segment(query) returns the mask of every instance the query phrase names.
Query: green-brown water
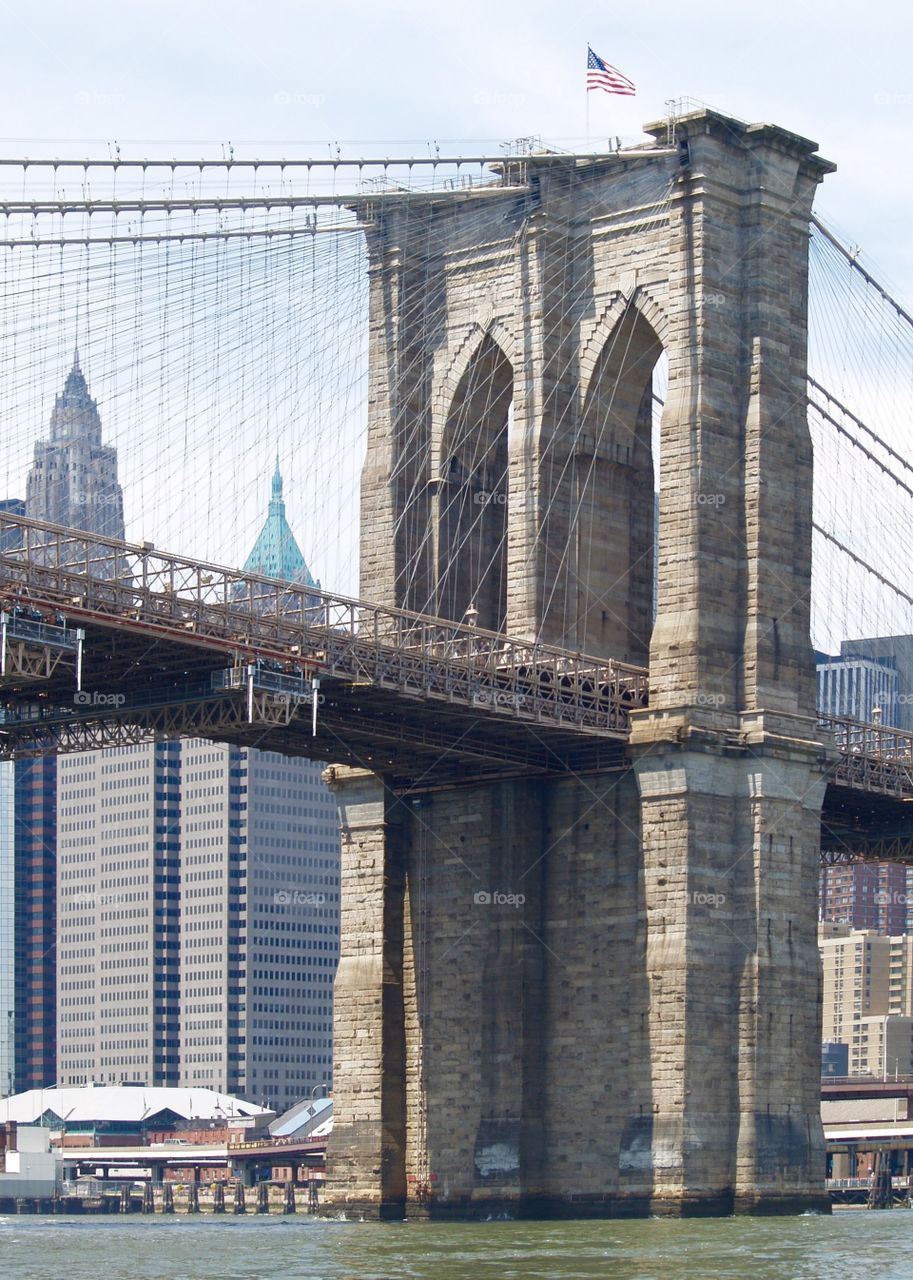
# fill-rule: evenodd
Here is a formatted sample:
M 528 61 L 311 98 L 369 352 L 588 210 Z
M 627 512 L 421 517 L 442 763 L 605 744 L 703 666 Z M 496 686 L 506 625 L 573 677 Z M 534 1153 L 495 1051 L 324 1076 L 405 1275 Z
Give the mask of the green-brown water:
M 661 1220 L 557 1223 L 495 1222 L 479 1224 L 382 1224 L 316 1220 L 311 1218 L 203 1217 L 108 1218 L 0 1217 L 0 1274 L 4 1280 L 356 1280 L 585 1280 L 600 1277 L 646 1280 L 818 1280 L 909 1280 L 913 1275 L 913 1210 L 877 1213 L 862 1211 L 781 1219 Z

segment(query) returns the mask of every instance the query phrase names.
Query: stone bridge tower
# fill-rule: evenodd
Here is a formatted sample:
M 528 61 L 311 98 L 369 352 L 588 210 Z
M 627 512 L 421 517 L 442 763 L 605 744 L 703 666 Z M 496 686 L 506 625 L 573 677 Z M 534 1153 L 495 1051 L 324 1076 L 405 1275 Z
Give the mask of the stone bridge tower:
M 370 1213 L 577 1215 L 797 1210 L 826 1204 L 818 1102 L 819 1028 L 816 879 L 820 805 L 824 788 L 809 637 L 812 459 L 805 414 L 808 226 L 816 185 L 831 168 L 801 136 L 704 111 L 650 128 L 655 148 L 585 161 L 551 154 L 504 162 L 527 189 L 494 188 L 385 204 L 366 225 L 371 276 L 369 441 L 362 488 L 362 593 L 377 601 L 461 620 L 470 609 L 480 626 L 650 666 L 650 708 L 636 714 L 625 771 L 546 781 L 518 778 L 439 789 L 431 776 L 396 796 L 369 772 L 335 771 L 344 832 L 343 950 L 336 986 L 336 1125 L 329 1152 L 328 1199 Z M 658 431 L 653 431 L 653 370 L 664 353 L 669 383 Z M 654 480 L 659 481 L 658 537 L 654 543 Z

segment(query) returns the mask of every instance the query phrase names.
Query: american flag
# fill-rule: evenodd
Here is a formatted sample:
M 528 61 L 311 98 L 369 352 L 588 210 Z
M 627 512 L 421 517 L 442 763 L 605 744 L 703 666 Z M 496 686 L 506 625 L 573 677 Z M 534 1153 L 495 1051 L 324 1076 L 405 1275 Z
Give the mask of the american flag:
M 608 93 L 634 96 L 635 92 L 635 86 L 633 82 L 615 68 L 605 62 L 588 46 L 587 73 L 587 90 L 602 89 Z

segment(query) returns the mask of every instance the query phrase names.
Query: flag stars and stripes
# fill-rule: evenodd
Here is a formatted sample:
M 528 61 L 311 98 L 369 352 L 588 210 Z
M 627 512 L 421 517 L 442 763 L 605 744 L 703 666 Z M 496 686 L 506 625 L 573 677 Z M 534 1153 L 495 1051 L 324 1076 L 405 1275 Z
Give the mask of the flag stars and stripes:
M 587 72 L 587 90 L 601 89 L 608 93 L 620 94 L 633 96 L 635 92 L 635 85 L 629 78 L 602 59 L 588 45 Z

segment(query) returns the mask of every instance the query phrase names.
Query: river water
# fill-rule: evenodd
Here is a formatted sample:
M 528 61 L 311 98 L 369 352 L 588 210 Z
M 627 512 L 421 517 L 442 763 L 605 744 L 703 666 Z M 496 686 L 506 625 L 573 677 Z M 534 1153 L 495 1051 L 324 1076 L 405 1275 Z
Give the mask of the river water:
M 383 1224 L 320 1220 L 306 1217 L 157 1217 L 150 1218 L 0 1217 L 0 1275 L 5 1280 L 364 1280 L 582 1280 L 599 1277 L 645 1280 L 861 1280 L 909 1280 L 913 1273 L 913 1210 L 851 1211 L 829 1217 L 811 1216 L 775 1219 L 655 1220 L 588 1222 L 496 1222 L 477 1224 Z

